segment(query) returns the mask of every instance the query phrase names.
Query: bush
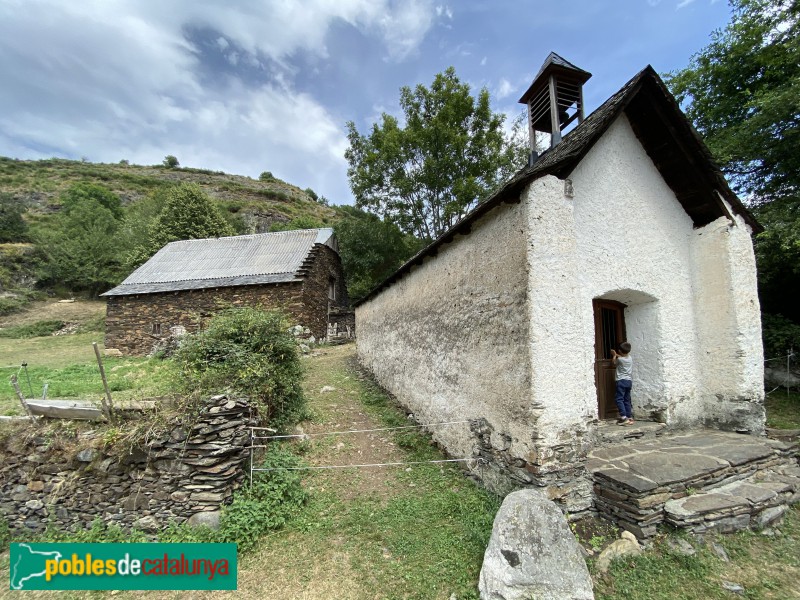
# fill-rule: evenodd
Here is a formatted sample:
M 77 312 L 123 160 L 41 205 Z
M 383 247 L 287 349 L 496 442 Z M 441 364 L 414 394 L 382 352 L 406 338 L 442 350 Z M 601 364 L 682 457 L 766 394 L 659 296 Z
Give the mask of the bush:
M 265 171 L 259 175 L 259 180 L 264 181 L 271 181 L 275 179 L 272 173 L 273 172 Z
M 27 224 L 22 216 L 26 209 L 23 203 L 6 193 L 0 193 L 0 243 L 9 242 L 22 242 L 27 241 Z
M 288 450 L 272 443 L 262 464 L 262 468 L 277 470 L 255 473 L 253 485 L 238 492 L 234 497 L 233 503 L 224 509 L 221 516 L 220 527 L 222 541 L 238 543 L 240 551 L 245 552 L 253 548 L 261 537 L 269 531 L 283 527 L 306 501 L 308 494 L 302 486 L 299 471 L 288 469 L 302 465 L 302 461 Z
M 162 162 L 162 166 L 169 168 L 176 168 L 180 166 L 178 159 L 173 155 L 167 155 Z
M 797 324 L 781 315 L 773 315 L 762 313 L 762 334 L 764 346 L 765 358 L 773 358 L 781 356 L 785 357 L 788 350 L 792 348 L 796 350 L 800 350 L 800 325 Z
M 304 190 L 305 194 L 315 201 L 318 201 L 319 198 L 312 188 L 309 187 Z
M 44 320 L 30 324 L 7 328 L 0 330 L 0 338 L 6 338 L 17 339 L 38 337 L 49 336 L 64 327 L 65 323 L 59 320 Z
M 187 391 L 195 390 L 203 394 L 218 393 L 226 389 L 248 397 L 258 407 L 261 419 L 281 431 L 306 415 L 306 406 L 301 384 L 303 374 L 296 341 L 289 331 L 290 324 L 284 314 L 278 311 L 267 311 L 251 308 L 232 308 L 223 311 L 209 321 L 205 330 L 197 334 L 188 336 L 174 356 Z

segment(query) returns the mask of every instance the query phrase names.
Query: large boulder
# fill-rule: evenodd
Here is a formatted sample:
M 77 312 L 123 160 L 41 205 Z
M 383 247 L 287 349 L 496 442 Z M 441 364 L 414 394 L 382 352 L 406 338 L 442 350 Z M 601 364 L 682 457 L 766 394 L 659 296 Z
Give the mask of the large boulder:
M 531 488 L 510 493 L 505 499 L 495 518 L 492 534 L 485 554 L 479 582 L 481 600 L 520 600 L 534 598 L 538 600 L 593 600 L 592 581 L 578 544 L 564 516 L 555 504 Z

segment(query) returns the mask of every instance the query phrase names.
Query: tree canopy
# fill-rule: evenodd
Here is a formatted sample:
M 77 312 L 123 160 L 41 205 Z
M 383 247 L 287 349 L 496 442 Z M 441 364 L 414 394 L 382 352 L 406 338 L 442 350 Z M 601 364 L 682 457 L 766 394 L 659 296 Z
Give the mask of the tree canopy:
M 350 185 L 358 207 L 380 215 L 404 231 L 422 239 L 432 239 L 449 228 L 524 163 L 526 151 L 509 142 L 503 132 L 504 115 L 492 113 L 488 91 L 484 88 L 473 98 L 469 85 L 459 80 L 452 66 L 436 76 L 430 88 L 421 85 L 400 88 L 400 103 L 404 116 L 404 125 L 395 117 L 385 113 L 366 135 L 359 133 L 353 121 L 347 124 L 350 147 L 346 152 Z
M 729 0 L 734 14 L 726 28 L 712 32 L 710 44 L 692 57 L 689 67 L 668 76 L 668 84 L 680 102 L 685 105 L 688 114 L 739 192 L 750 195 L 754 202 L 763 202 L 800 193 L 800 85 L 800 5 L 794 0 Z
M 64 208 L 47 227 L 36 229 L 34 236 L 46 259 L 42 266 L 40 275 L 45 282 L 63 286 L 71 290 L 95 293 L 105 291 L 117 284 L 122 278 L 121 254 L 119 250 L 117 235 L 120 228 L 120 222 L 114 209 L 119 210 L 119 198 L 107 189 L 94 184 L 77 184 L 62 194 L 61 199 Z
M 393 223 L 383 220 L 375 215 L 350 206 L 341 206 L 337 209 L 345 216 L 333 226 L 337 238 L 350 301 L 358 301 L 420 249 L 423 243 L 409 234 L 405 234 Z
M 692 57 L 689 67 L 667 76 L 667 81 L 738 192 L 745 196 L 765 230 L 756 240 L 761 305 L 764 312 L 784 315 L 800 323 L 800 305 L 795 301 L 800 289 L 800 154 L 797 150 L 800 145 L 800 7 L 795 0 L 730 0 L 732 19 L 725 28 L 712 33 L 710 44 Z M 765 329 L 775 320 L 764 319 L 765 340 L 769 337 Z
M 134 252 L 131 263 L 135 266 L 143 263 L 170 241 L 219 237 L 234 235 L 234 229 L 208 197 L 197 184 L 183 183 L 167 189 L 159 194 L 157 200 L 163 205 L 158 213 L 149 224 L 146 238 Z
M 25 211 L 25 207 L 23 203 L 7 193 L 0 193 L 0 243 L 27 241 L 28 226 L 22 216 Z

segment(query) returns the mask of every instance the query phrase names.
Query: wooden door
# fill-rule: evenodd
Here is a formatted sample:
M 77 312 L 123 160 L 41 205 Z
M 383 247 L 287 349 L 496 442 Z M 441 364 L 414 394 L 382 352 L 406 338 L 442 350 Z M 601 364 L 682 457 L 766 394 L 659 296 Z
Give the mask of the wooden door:
M 615 368 L 612 364 L 611 349 L 617 350 L 620 343 L 626 340 L 624 317 L 624 305 L 618 302 L 606 300 L 593 300 L 595 328 L 595 376 L 598 399 L 599 418 L 604 419 L 618 416 L 618 410 L 614 400 L 615 394 Z

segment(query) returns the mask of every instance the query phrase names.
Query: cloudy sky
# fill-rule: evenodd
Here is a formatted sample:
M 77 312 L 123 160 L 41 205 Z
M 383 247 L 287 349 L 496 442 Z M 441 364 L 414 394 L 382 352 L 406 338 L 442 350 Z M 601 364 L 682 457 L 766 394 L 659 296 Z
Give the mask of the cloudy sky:
M 362 132 L 383 112 L 399 114 L 398 91 L 402 85 L 430 84 L 435 74 L 452 65 L 460 78 L 475 88 L 488 87 L 496 110 L 515 116 L 523 106 L 515 104 L 551 49 L 594 75 L 585 88 L 586 107 L 591 111 L 648 63 L 661 73 L 685 66 L 691 56 L 708 42 L 710 31 L 725 25 L 731 11 L 723 0 L 497 0 L 493 1 L 385 0 L 50 0 L 0 0 L 0 155 L 29 159 L 59 157 L 104 162 L 160 163 L 166 154 L 176 155 L 184 166 L 207 168 L 256 177 L 264 170 L 301 187 L 311 187 L 335 203 L 351 203 L 343 154 L 346 148 L 345 123 L 351 119 Z

